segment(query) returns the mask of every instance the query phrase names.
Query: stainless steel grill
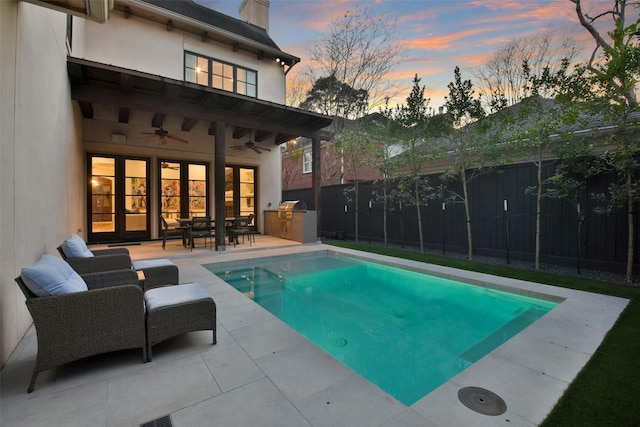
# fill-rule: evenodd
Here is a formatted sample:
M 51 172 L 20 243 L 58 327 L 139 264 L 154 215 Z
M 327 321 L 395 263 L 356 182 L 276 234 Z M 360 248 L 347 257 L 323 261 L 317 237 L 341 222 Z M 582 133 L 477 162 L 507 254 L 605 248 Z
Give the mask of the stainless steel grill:
M 278 211 L 278 217 L 281 223 L 281 237 L 291 239 L 291 233 L 293 218 L 293 211 L 306 211 L 307 209 L 306 204 L 302 201 L 285 201 L 279 206 Z

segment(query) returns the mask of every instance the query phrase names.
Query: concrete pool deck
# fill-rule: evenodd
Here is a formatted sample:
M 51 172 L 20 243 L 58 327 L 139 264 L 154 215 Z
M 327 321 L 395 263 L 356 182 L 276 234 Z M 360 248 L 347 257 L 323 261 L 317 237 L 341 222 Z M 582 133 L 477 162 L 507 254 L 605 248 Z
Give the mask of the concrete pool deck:
M 224 252 L 169 250 L 163 252 L 157 242 L 128 247 L 134 259 L 169 257 L 180 267 L 180 282 L 199 282 L 214 298 L 217 304 L 218 344 L 211 346 L 210 332 L 196 332 L 172 339 L 154 347 L 152 363 L 142 363 L 141 351 L 124 351 L 89 358 L 41 373 L 32 394 L 25 393 L 35 360 L 37 345 L 34 328 L 24 337 L 1 372 L 0 421 L 1 426 L 137 426 L 169 414 L 174 426 L 453 426 L 535 426 L 545 418 L 570 383 L 596 350 L 627 304 L 628 300 L 447 268 L 370 254 L 365 254 L 319 244 L 297 245 L 275 241 L 250 248 Z M 307 340 L 278 319 L 204 268 L 203 264 L 312 252 L 326 250 L 361 255 L 376 261 L 501 289 L 562 302 L 559 306 L 504 344 L 408 408 Z M 483 415 L 466 408 L 458 398 L 458 390 L 469 385 L 493 391 L 506 402 L 507 412 L 498 416 Z

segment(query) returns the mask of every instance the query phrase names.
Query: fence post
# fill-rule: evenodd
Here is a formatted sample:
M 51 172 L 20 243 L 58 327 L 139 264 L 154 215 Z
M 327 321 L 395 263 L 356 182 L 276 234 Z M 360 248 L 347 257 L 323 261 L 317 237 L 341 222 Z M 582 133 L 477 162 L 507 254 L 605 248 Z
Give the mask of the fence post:
M 371 236 L 372 232 L 371 226 L 372 218 L 371 220 L 372 206 L 372 202 L 373 201 L 369 200 L 369 244 L 371 244 L 372 238 Z
M 445 232 L 446 226 L 446 202 L 442 202 L 442 254 L 445 255 L 445 236 L 446 230 Z
M 504 199 L 503 212 L 503 218 L 505 233 L 506 258 L 507 264 L 510 264 L 510 260 L 509 237 L 509 223 L 508 208 L 508 204 L 507 199 Z

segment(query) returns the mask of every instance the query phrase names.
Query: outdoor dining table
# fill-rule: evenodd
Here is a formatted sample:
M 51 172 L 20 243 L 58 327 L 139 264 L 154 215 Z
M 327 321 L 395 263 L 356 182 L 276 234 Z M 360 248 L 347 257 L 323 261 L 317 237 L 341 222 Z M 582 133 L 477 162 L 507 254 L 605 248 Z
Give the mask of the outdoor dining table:
M 179 226 L 183 231 L 185 238 L 183 239 L 184 247 L 190 247 L 191 243 L 188 238 L 193 218 L 181 218 L 177 219 Z M 225 217 L 225 226 L 227 229 L 233 226 L 235 217 Z M 211 219 L 211 223 L 212 229 L 215 229 L 215 219 Z

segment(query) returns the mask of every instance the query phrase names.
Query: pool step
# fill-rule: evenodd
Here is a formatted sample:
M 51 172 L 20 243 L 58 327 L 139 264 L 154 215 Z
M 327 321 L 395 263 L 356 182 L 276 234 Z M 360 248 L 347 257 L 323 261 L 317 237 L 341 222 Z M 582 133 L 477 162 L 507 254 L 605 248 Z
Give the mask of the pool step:
M 525 310 L 516 317 L 509 321 L 501 328 L 497 330 L 486 338 L 473 346 L 459 356 L 462 360 L 469 362 L 470 364 L 475 362 L 489 353 L 512 337 L 541 317 L 539 311 L 530 308 Z

